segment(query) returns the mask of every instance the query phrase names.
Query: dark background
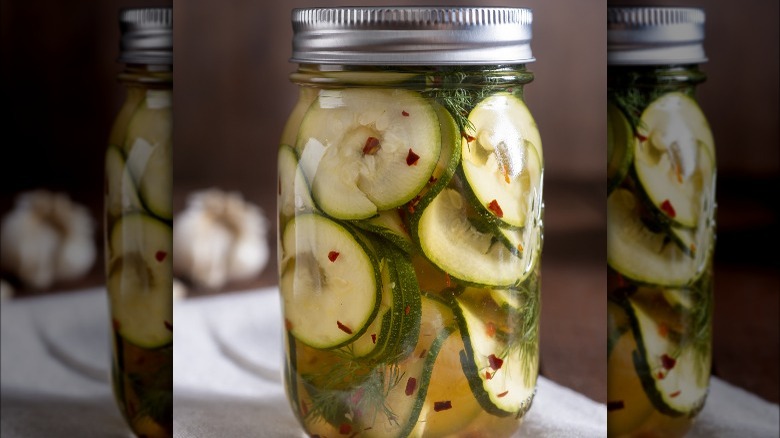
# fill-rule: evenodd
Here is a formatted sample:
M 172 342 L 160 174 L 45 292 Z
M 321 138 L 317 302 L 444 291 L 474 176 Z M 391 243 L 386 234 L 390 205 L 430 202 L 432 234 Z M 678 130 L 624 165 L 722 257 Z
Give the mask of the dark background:
M 526 6 L 534 9 L 533 51 L 538 61 L 529 66 L 537 77 L 526 89 L 527 103 L 536 117 L 544 142 L 546 225 L 543 265 L 542 373 L 603 403 L 606 399 L 605 331 L 606 323 L 605 124 L 606 54 L 605 1 L 536 1 L 476 1 L 481 6 Z M 699 88 L 699 100 L 714 129 L 718 158 L 718 242 L 716 262 L 715 374 L 777 403 L 778 399 L 778 297 L 780 290 L 777 189 L 780 172 L 780 146 L 778 135 L 778 2 L 747 0 L 738 4 L 719 0 L 685 2 L 707 8 L 706 50 L 711 61 L 702 66 L 709 80 Z M 77 201 L 89 205 L 99 226 L 103 185 L 103 156 L 110 125 L 124 95 L 115 78 L 118 71 L 118 7 L 172 4 L 167 2 L 84 0 L 77 2 L 0 0 L 0 91 L 3 103 L 0 214 L 8 212 L 17 193 L 39 187 L 66 191 Z M 296 87 L 288 81 L 291 32 L 290 9 L 294 7 L 374 4 L 369 1 L 307 1 L 189 0 L 173 2 L 175 27 L 174 122 L 175 151 L 174 168 L 176 209 L 182 208 L 188 192 L 209 187 L 240 191 L 248 200 L 261 206 L 273 223 L 276 181 L 275 153 L 282 126 L 296 99 Z M 276 284 L 276 268 L 274 262 L 253 282 L 231 285 L 230 291 Z M 102 265 L 83 280 L 55 286 L 58 291 L 102 283 Z M 433 3 L 398 0 L 395 5 Z M 20 296 L 44 293 L 18 290 Z M 469 4 L 452 0 L 449 5 Z

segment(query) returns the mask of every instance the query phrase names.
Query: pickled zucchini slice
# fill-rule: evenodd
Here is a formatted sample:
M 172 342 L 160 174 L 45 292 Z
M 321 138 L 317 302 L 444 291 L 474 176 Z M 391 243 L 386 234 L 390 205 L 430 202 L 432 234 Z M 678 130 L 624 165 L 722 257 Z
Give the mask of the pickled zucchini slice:
M 135 182 L 144 205 L 154 215 L 166 220 L 172 218 L 172 125 L 171 92 L 164 90 L 147 90 L 145 100 L 137 109 L 128 125 L 124 147 L 127 165 Z
M 464 350 L 460 352 L 461 364 L 475 397 L 485 411 L 498 416 L 522 416 L 530 407 L 535 390 L 538 370 L 538 332 L 533 326 L 538 323 L 538 314 L 536 310 L 528 312 L 519 311 L 509 306 L 498 306 L 488 290 L 468 289 L 454 299 L 454 312 L 464 344 Z
M 120 335 L 129 342 L 142 347 L 149 348 L 164 346 L 172 341 L 172 231 L 170 225 L 143 213 L 124 215 L 113 227 L 110 237 L 110 255 L 107 287 L 111 304 L 113 322 Z
M 298 165 L 298 160 L 295 151 L 292 147 L 285 145 L 280 145 L 278 153 L 278 171 L 279 183 L 278 192 L 278 205 L 280 217 L 284 223 L 291 218 L 297 213 L 308 213 L 314 211 L 314 204 L 309 191 L 308 185 Z
M 136 212 L 142 210 L 142 204 L 139 198 L 135 184 L 132 177 L 129 173 L 122 152 L 116 146 L 108 146 L 106 154 L 105 170 L 106 182 L 106 207 L 107 211 L 111 216 L 116 217 L 126 213 Z
M 382 210 L 374 217 L 364 220 L 354 222 L 355 226 L 380 236 L 388 240 L 407 253 L 413 252 L 413 245 L 412 240 L 397 209 L 391 210 Z
M 633 160 L 633 155 L 635 138 L 632 127 L 627 119 L 620 109 L 613 102 L 608 102 L 607 107 L 607 146 L 608 151 L 607 166 L 607 180 L 608 194 L 621 183 L 631 168 Z
M 305 214 L 295 217 L 285 228 L 282 238 L 282 254 L 280 287 L 288 330 L 301 342 L 316 348 L 336 348 L 348 344 L 362 335 L 377 315 L 382 299 L 381 279 L 377 260 L 355 230 L 348 229 L 334 221 L 316 214 Z
M 715 168 L 714 142 L 706 119 L 695 101 L 680 92 L 667 93 L 651 103 L 642 114 L 639 132 L 641 141 L 636 142 L 634 156 L 636 175 L 644 190 L 655 207 L 673 222 L 686 227 L 695 227 L 701 224 L 700 215 L 703 210 L 701 202 L 711 202 L 709 194 L 713 191 Z
M 541 197 L 541 173 L 542 166 L 541 143 L 537 127 L 530 112 L 522 100 L 509 93 L 496 93 L 478 103 L 468 116 L 474 127 L 475 131 L 469 131 L 462 141 L 462 166 L 466 181 L 481 207 L 489 214 L 506 224 L 517 227 L 526 226 L 528 212 L 532 211 L 537 199 Z
M 636 371 L 640 378 L 646 394 L 658 411 L 671 416 L 681 416 L 696 412 L 703 406 L 708 390 L 710 359 L 709 351 L 703 352 L 698 350 L 691 344 L 683 345 L 670 334 L 668 328 L 655 317 L 653 307 L 645 301 L 629 297 L 627 311 L 631 320 L 637 347 L 632 356 Z
M 531 272 L 523 258 L 518 257 L 503 245 L 495 242 L 492 234 L 479 231 L 467 218 L 467 202 L 456 189 L 446 188 L 425 207 L 416 226 L 416 231 L 422 251 L 430 261 L 451 276 L 470 284 L 496 286 L 511 286 L 523 280 Z
M 402 205 L 414 198 L 428 182 L 439 157 L 441 146 L 440 126 L 436 113 L 428 102 L 412 91 L 395 89 L 367 89 L 323 90 L 304 116 L 296 144 L 305 178 L 310 182 L 312 195 L 319 208 L 332 217 L 340 219 L 363 219 L 371 217 L 381 210 L 388 210 Z
M 608 265 L 626 277 L 643 283 L 667 286 L 682 286 L 695 280 L 704 267 L 703 257 L 690 258 L 675 244 L 670 241 L 664 230 L 654 231 L 647 228 L 640 215 L 640 200 L 628 190 L 618 187 L 609 196 L 607 202 L 608 232 L 607 253 Z

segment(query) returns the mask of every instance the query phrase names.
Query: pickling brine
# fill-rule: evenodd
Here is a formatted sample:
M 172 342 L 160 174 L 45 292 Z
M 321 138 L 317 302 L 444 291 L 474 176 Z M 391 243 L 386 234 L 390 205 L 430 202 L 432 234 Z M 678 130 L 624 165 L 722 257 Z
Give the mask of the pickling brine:
M 711 358 L 713 256 L 715 239 L 715 184 L 716 170 L 714 141 L 707 121 L 694 97 L 695 86 L 705 79 L 692 59 L 662 62 L 656 59 L 649 65 L 636 65 L 638 60 L 621 58 L 609 67 L 607 120 L 608 132 L 608 352 L 608 436 L 649 436 L 668 437 L 684 435 L 705 403 L 709 385 Z M 667 26 L 666 16 L 700 25 L 695 11 L 672 12 L 663 9 L 654 13 L 634 12 L 633 17 L 653 17 L 649 26 Z M 631 11 L 613 11 L 615 22 L 629 16 Z
M 172 415 L 173 333 L 172 300 L 172 72 L 171 66 L 152 59 L 149 64 L 129 64 L 119 76 L 126 90 L 125 101 L 116 118 L 110 135 L 105 164 L 105 264 L 112 334 L 112 355 L 111 378 L 117 404 L 133 432 L 140 437 L 173 437 Z M 170 28 L 170 10 L 126 10 L 120 17 L 128 33 L 138 26 Z M 123 55 L 137 62 L 131 52 Z
M 286 351 L 285 382 L 291 406 L 306 432 L 313 436 L 509 436 L 516 432 L 534 397 L 538 372 L 543 155 L 537 127 L 523 99 L 523 86 L 533 79 L 524 65 L 434 66 L 370 66 L 305 64 L 291 78 L 300 88 L 300 98 L 285 127 L 278 152 L 279 186 L 279 273 Z

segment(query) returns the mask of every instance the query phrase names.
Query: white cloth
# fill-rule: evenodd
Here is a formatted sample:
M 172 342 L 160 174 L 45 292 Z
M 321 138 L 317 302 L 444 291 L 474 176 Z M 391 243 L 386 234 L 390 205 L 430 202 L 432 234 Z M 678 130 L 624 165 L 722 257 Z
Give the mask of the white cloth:
M 282 355 L 278 293 L 274 287 L 255 291 L 184 300 L 176 303 L 174 313 L 174 428 L 177 438 L 304 437 L 291 412 L 281 383 L 280 366 Z M 107 305 L 103 289 L 2 302 L 1 358 L 2 404 L 0 411 L 0 434 L 5 438 L 26 438 L 61 436 L 86 437 L 125 437 L 130 436 L 113 401 L 108 381 L 108 326 Z M 601 437 L 606 435 L 606 406 L 545 378 L 540 378 L 535 401 L 518 436 L 541 437 Z M 713 377 L 708 401 L 690 437 L 778 437 L 778 406 Z

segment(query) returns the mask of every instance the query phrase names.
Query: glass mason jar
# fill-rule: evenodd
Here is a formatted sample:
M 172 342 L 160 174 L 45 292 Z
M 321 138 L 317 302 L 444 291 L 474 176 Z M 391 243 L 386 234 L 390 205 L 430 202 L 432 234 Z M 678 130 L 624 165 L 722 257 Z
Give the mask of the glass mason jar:
M 122 33 L 120 61 L 126 65 L 118 77 L 126 91 L 126 97 L 111 130 L 105 165 L 105 264 L 112 330 L 112 381 L 115 398 L 123 415 L 136 435 L 147 437 L 172 437 L 172 334 L 172 113 L 172 11 L 168 9 L 128 9 L 120 12 L 120 25 Z
M 290 79 L 299 86 L 299 99 L 284 129 L 278 152 L 279 274 L 286 348 L 285 381 L 292 409 L 308 434 L 322 436 L 359 433 L 363 436 L 509 436 L 518 429 L 535 393 L 539 358 L 540 261 L 542 242 L 542 144 L 534 120 L 523 99 L 523 87 L 534 78 L 525 65 L 533 60 L 530 49 L 532 11 L 525 9 L 487 8 L 359 7 L 294 10 L 293 62 L 300 64 Z
M 706 60 L 702 46 L 704 17 L 702 10 L 678 8 L 608 8 L 608 196 L 607 203 L 608 237 L 608 436 L 683 436 L 704 404 L 707 395 L 711 365 L 712 265 L 715 237 L 715 191 L 716 169 L 714 142 L 708 123 L 695 99 L 695 87 L 706 79 L 697 66 Z

